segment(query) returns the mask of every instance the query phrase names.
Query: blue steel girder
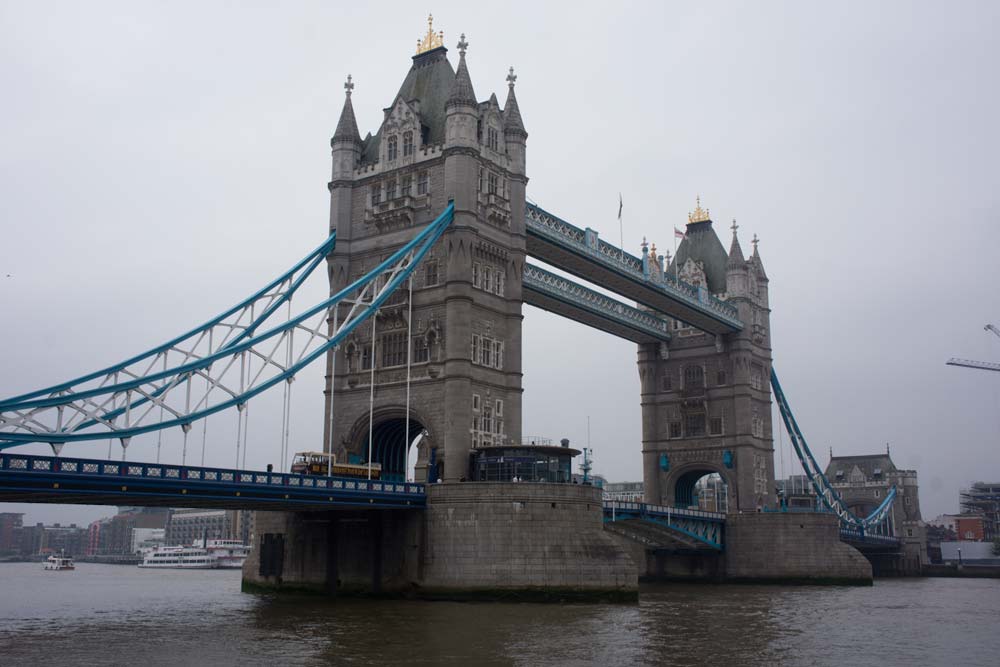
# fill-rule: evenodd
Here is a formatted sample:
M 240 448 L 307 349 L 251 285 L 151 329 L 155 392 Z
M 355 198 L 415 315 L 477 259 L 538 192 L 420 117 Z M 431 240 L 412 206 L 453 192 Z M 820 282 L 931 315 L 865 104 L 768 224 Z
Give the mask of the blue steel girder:
M 597 292 L 568 279 L 532 265 L 525 264 L 523 272 L 523 298 L 526 303 L 628 340 L 638 343 L 665 342 L 670 340 L 669 321 L 652 313 L 644 311 Z
M 632 519 L 639 519 L 657 524 L 679 532 L 688 537 L 703 543 L 716 550 L 724 550 L 724 537 L 725 515 L 719 513 L 690 510 L 628 502 L 609 501 L 604 503 L 604 522 Z
M 326 476 L 316 476 L 243 470 L 27 455 L 0 452 L 0 502 L 65 503 L 114 505 L 171 506 L 229 509 L 285 510 L 290 511 L 372 508 L 422 508 L 426 501 L 424 486 L 420 484 Z
M 660 277 L 654 272 L 649 271 L 648 258 L 639 258 L 600 240 L 595 230 L 579 228 L 529 203 L 525 215 L 527 252 L 531 256 L 574 275 L 699 329 L 716 335 L 735 332 L 744 328 L 735 306 L 718 299 L 704 290 L 674 278 L 668 273 Z
M 114 367 L 59 386 L 0 401 L 0 450 L 31 442 L 49 442 L 55 451 L 65 443 L 118 437 L 124 447 L 133 436 L 179 426 L 186 435 L 193 422 L 229 408 L 241 409 L 250 399 L 283 382 L 290 383 L 302 368 L 319 360 L 377 311 L 408 277 L 453 220 L 454 205 L 450 203 L 443 213 L 372 270 L 333 295 L 292 318 L 279 314 L 277 306 L 288 302 L 283 292 L 257 312 L 253 301 L 244 302 L 244 307 L 279 321 L 261 332 L 263 322 L 258 318 L 225 345 L 201 352 L 186 352 L 175 365 L 159 363 L 161 358 L 154 356 L 156 363 L 126 373 Z M 314 268 L 333 244 L 334 237 L 299 265 Z M 339 306 L 344 305 L 348 311 L 338 322 Z M 296 287 L 299 279 L 287 277 Z

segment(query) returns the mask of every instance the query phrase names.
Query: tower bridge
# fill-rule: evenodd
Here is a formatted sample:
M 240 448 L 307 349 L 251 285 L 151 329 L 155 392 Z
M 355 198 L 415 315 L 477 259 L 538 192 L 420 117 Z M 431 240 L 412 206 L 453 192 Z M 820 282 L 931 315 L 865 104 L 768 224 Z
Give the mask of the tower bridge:
M 643 245 L 638 257 L 526 201 L 528 137 L 510 69 L 503 106 L 494 93 L 482 102 L 473 89 L 462 35 L 455 69 L 439 36 L 429 30 L 375 133 L 361 137 L 352 103 L 355 84 L 348 76 L 344 103 L 331 143 L 330 218 L 326 241 L 295 266 L 224 314 L 139 356 L 69 382 L 0 401 L 0 499 L 40 502 L 120 502 L 271 509 L 257 518 L 256 548 L 245 572 L 247 586 L 460 594 L 501 590 L 634 597 L 637 573 L 679 574 L 672 556 L 683 556 L 687 571 L 736 579 L 871 581 L 871 567 L 851 544 L 893 547 L 888 521 L 891 496 L 865 517 L 853 514 L 813 460 L 772 367 L 767 275 L 754 237 L 752 255 L 744 257 L 735 220 L 727 252 L 700 202 L 689 215 L 685 236 L 672 260 Z M 522 446 L 521 324 L 525 302 L 636 343 L 642 412 L 642 451 L 647 505 L 607 505 L 590 485 L 475 480 L 473 461 L 483 448 Z M 340 461 L 379 462 L 383 480 L 354 480 L 245 470 L 247 407 L 261 392 L 280 387 L 284 395 L 281 461 L 288 461 L 291 382 L 303 367 L 322 360 L 325 370 L 323 451 Z M 824 508 L 819 514 L 783 513 L 775 496 L 771 387 L 799 459 Z M 130 440 L 165 429 L 179 429 L 184 437 L 180 465 L 58 457 L 67 442 L 119 441 L 124 459 Z M 235 415 L 238 430 L 235 468 L 211 469 L 187 464 L 189 433 L 194 456 L 198 423 L 221 411 Z M 709 473 L 721 476 L 729 514 L 691 512 L 695 483 Z M 328 266 L 329 298 L 293 313 L 293 297 L 324 260 Z M 55 457 L 18 455 L 16 447 L 31 442 L 51 443 Z M 529 262 L 529 256 L 622 298 L 615 298 Z M 407 455 L 416 448 L 416 481 L 405 482 Z

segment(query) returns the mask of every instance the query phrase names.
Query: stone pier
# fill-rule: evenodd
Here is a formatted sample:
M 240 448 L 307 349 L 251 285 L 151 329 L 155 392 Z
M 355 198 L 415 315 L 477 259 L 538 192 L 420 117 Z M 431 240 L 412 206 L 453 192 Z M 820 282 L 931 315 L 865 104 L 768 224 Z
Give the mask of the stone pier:
M 258 512 L 252 551 L 243 571 L 244 590 L 305 591 L 334 595 L 385 595 L 448 599 L 598 600 L 636 601 L 638 574 L 633 560 L 619 543 L 603 531 L 601 490 L 590 486 L 544 483 L 467 482 L 428 485 L 427 509 L 284 513 Z

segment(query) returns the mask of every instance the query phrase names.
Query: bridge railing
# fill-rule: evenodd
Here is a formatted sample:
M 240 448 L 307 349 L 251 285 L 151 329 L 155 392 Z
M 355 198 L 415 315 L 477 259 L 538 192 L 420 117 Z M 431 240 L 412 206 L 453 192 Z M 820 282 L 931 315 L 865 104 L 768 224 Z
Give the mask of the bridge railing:
M 675 299 L 696 307 L 712 311 L 738 329 L 743 328 L 736 307 L 717 298 L 705 290 L 678 279 L 666 272 L 655 280 L 642 259 L 624 251 L 600 239 L 595 231 L 581 229 L 534 205 L 526 204 L 526 225 L 529 230 L 560 244 L 571 246 L 575 250 L 595 260 L 604 266 L 641 283 L 662 291 Z
M 900 538 L 893 536 L 868 533 L 857 528 L 842 527 L 840 529 L 840 536 L 843 541 L 852 542 L 862 542 L 868 544 L 874 544 L 890 546 L 898 546 L 900 543 Z
M 70 458 L 4 453 L 0 453 L 0 471 L 51 476 L 63 475 L 76 477 L 111 478 L 125 482 L 131 479 L 138 479 L 185 482 L 194 485 L 256 485 L 262 487 L 288 487 L 302 489 L 329 490 L 392 494 L 408 497 L 425 497 L 424 484 L 362 479 L 336 476 L 323 476 L 216 468 Z
M 615 512 L 635 513 L 639 512 L 647 514 L 656 515 L 693 518 L 724 523 L 727 515 L 721 513 L 672 507 L 625 501 L 604 501 L 603 506 L 605 512 L 617 511 Z

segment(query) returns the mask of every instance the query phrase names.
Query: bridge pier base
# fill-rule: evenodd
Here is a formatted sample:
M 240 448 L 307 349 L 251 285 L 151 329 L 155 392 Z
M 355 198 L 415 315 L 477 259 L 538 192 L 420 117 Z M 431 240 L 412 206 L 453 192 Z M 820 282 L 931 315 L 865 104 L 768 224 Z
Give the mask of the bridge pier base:
M 426 510 L 367 510 L 289 513 L 257 512 L 253 549 L 244 567 L 243 582 L 245 591 L 308 591 L 330 595 L 386 595 L 449 599 L 595 600 L 634 601 L 638 596 L 638 573 L 629 552 L 603 531 L 601 491 L 595 487 L 569 484 L 470 482 L 429 485 Z
M 822 584 L 872 585 L 872 568 L 868 560 L 856 549 L 840 540 L 838 519 L 831 514 L 779 512 L 734 514 L 727 517 L 726 534 L 726 581 Z

